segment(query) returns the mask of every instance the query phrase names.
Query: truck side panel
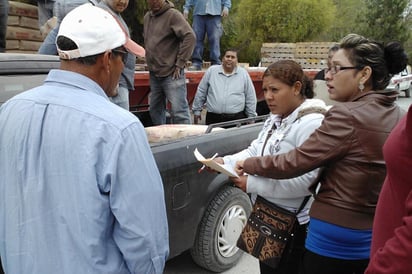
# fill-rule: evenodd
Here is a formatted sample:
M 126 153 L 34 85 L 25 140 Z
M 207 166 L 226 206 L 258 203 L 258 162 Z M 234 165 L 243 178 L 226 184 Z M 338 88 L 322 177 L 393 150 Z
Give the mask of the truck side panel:
M 187 137 L 178 141 L 162 144 L 152 144 L 152 150 L 163 180 L 167 212 L 169 219 L 169 223 L 170 258 L 175 256 L 192 247 L 195 239 L 198 226 L 207 206 L 221 187 L 225 184 L 229 183 L 226 176 L 205 171 L 198 173 L 201 163 L 196 160 L 193 153 L 196 147 L 204 156 L 210 156 L 217 152 L 221 155 L 233 154 L 247 147 L 252 140 L 256 138 L 262 126 L 262 122 L 237 128 L 226 129 L 222 131 L 218 131 L 203 135 Z

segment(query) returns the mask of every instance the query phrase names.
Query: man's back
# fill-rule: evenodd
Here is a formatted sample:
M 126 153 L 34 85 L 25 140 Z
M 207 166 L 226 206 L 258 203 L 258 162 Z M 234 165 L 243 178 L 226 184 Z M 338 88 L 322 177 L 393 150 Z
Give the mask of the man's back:
M 0 252 L 6 272 L 11 274 L 36 273 L 131 273 L 150 271 L 164 266 L 156 265 L 160 256 L 164 260 L 168 253 L 167 228 L 161 180 L 141 124 L 132 114 L 109 102 L 102 89 L 94 82 L 76 73 L 57 71 L 52 71 L 44 85 L 13 98 L 0 109 L 0 171 L 3 179 L 0 183 L 0 223 Z M 152 215 L 146 214 L 142 205 L 151 207 L 151 213 L 157 216 L 158 220 L 144 221 Z M 156 243 L 154 238 L 162 238 L 163 234 L 163 243 Z M 144 176 L 146 180 L 139 180 L 139 176 Z

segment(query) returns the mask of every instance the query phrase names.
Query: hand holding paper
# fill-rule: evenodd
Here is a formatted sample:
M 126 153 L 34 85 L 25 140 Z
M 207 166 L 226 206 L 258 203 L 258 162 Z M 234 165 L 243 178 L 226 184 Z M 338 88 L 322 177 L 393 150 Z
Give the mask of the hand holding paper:
M 204 165 L 198 170 L 198 174 L 199 173 L 205 169 L 206 165 L 202 164 Z M 218 153 L 216 153 L 210 158 L 211 160 L 216 159 L 214 158 L 218 156 Z
M 237 161 L 234 168 L 235 172 L 240 176 L 242 176 L 244 173 L 243 168 L 244 164 L 244 160 L 240 160 L 242 161 Z
M 238 176 L 231 165 L 223 164 L 223 165 L 218 163 L 211 158 L 206 159 L 198 150 L 197 147 L 194 151 L 194 154 L 197 160 L 202 163 L 206 166 L 216 171 L 227 175 L 231 177 L 238 177 Z

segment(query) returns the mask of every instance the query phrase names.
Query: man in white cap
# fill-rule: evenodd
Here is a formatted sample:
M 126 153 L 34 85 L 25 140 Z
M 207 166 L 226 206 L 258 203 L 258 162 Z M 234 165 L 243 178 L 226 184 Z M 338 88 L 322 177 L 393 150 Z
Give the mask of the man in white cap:
M 168 229 L 162 181 L 141 123 L 133 114 L 111 103 L 108 98 L 116 94 L 116 88 L 127 54 L 140 54 L 143 49 L 129 39 L 112 15 L 102 9 L 87 3 L 71 11 L 62 21 L 56 42 L 61 60 L 61 69 L 51 71 L 43 85 L 20 94 L 11 99 L 0 107 L 0 254 L 6 274 L 107 273 L 162 273 L 169 252 L 168 241 Z

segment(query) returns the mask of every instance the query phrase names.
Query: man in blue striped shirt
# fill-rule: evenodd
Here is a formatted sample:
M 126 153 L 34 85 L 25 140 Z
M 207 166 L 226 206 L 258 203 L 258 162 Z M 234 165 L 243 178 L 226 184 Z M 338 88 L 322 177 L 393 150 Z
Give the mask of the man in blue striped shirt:
M 70 12 L 61 22 L 57 42 L 62 69 L 51 71 L 43 85 L 18 95 L 6 102 L 0 109 L 0 256 L 6 274 L 107 273 L 162 273 L 169 252 L 168 241 L 168 229 L 162 181 L 151 151 L 142 125 L 134 115 L 110 102 L 108 97 L 116 95 L 116 87 L 128 53 L 139 54 L 139 47 L 127 37 L 113 16 L 102 9 L 86 3 Z

